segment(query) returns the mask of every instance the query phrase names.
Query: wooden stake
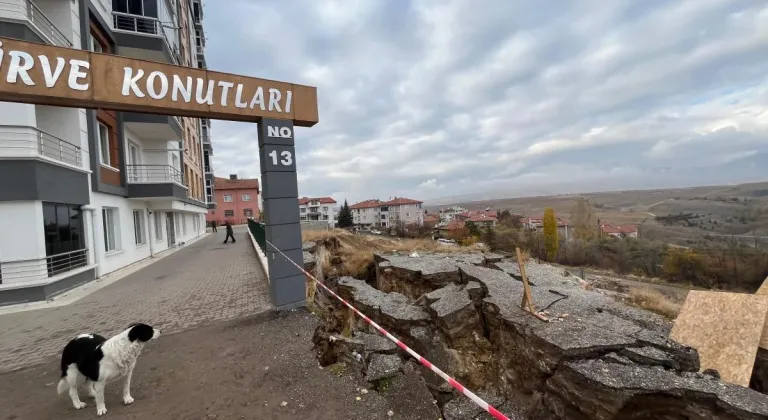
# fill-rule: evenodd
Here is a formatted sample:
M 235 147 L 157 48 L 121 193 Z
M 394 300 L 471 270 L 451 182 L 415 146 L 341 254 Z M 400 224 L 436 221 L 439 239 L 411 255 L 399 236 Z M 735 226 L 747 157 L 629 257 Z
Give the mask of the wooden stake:
M 527 309 L 531 314 L 536 313 L 533 302 L 530 288 L 529 284 L 525 270 L 525 265 L 522 258 L 522 254 L 519 247 L 516 247 L 516 251 L 518 262 L 519 267 L 524 287 L 524 292 L 521 304 L 522 309 Z

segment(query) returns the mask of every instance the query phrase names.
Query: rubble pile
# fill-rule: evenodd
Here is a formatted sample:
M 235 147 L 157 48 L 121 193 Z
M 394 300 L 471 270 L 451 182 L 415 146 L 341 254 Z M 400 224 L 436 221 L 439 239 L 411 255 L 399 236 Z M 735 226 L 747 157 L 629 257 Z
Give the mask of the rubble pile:
M 602 294 L 588 290 L 573 277 L 565 277 L 560 269 L 530 261 L 526 268 L 536 309 L 548 314 L 550 322 L 545 322 L 520 309 L 524 288 L 516 262 L 494 254 L 404 256 L 376 254 L 374 282 L 345 277 L 333 281 L 337 293 L 425 357 L 514 419 L 764 419 L 768 414 L 768 396 L 752 390 L 720 381 L 716 372 L 699 373 L 698 352 L 667 339 L 672 325 L 661 316 L 622 304 Z M 349 310 L 335 303 L 325 325 L 318 328 L 314 340 L 322 365 L 342 362 L 355 367 L 377 390 L 390 381 L 402 381 L 414 368 L 406 355 L 362 321 L 342 314 Z M 465 398 L 459 397 L 441 378 L 422 368 L 423 387 L 429 390 L 445 420 L 478 418 L 482 411 Z

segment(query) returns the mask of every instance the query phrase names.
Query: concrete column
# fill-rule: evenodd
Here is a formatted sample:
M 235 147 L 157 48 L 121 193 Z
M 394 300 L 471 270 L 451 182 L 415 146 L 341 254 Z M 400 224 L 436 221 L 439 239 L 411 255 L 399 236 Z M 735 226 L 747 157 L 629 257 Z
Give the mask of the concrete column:
M 305 305 L 306 287 L 304 274 L 291 261 L 303 267 L 303 258 L 298 200 L 298 194 L 293 127 L 292 121 L 263 119 L 258 128 L 258 135 L 261 172 L 263 207 L 266 220 L 266 229 L 268 269 L 270 281 L 270 291 L 273 303 L 279 309 L 291 309 Z M 276 246 L 282 253 L 275 251 Z

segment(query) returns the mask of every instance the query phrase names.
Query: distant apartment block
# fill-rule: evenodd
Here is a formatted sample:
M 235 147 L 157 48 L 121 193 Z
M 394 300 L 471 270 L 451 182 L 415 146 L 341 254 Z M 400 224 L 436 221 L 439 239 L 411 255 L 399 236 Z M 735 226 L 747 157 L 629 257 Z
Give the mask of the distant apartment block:
M 350 206 L 353 214 L 353 221 L 356 226 L 365 227 L 391 227 L 401 224 L 408 225 L 415 224 L 422 227 L 424 220 L 424 211 L 422 208 L 422 201 L 399 197 L 393 199 L 388 201 L 382 201 L 375 199 L 363 201 Z
M 259 188 L 259 179 L 238 179 L 237 175 L 233 174 L 228 178 L 223 178 L 215 177 L 214 191 L 217 208 L 209 210 L 206 218 L 207 222 L 216 221 L 218 225 L 221 225 L 227 220 L 234 224 L 245 224 L 250 217 L 258 218 L 260 209 Z
M 326 221 L 330 227 L 334 227 L 336 224 L 338 211 L 336 207 L 337 202 L 332 197 L 319 197 L 315 198 L 305 197 L 299 198 L 300 217 L 300 221 Z
M 601 233 L 606 236 L 610 236 L 620 238 L 630 237 L 634 238 L 638 238 L 638 230 L 636 226 L 627 225 L 623 226 L 613 225 L 605 223 L 600 225 Z
M 530 216 L 532 217 L 527 217 L 522 220 L 523 227 L 534 231 L 538 231 L 543 229 L 543 216 Z M 557 225 L 558 237 L 562 239 L 568 240 L 571 238 L 572 230 L 567 220 L 556 217 Z

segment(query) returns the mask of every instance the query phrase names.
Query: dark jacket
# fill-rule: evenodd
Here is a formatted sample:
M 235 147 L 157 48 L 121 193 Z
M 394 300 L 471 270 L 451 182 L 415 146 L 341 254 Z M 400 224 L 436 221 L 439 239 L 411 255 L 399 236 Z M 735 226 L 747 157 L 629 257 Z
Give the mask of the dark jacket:
M 233 231 L 233 229 L 231 223 L 227 221 L 225 224 L 226 230 L 228 233 L 232 233 Z

